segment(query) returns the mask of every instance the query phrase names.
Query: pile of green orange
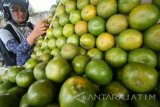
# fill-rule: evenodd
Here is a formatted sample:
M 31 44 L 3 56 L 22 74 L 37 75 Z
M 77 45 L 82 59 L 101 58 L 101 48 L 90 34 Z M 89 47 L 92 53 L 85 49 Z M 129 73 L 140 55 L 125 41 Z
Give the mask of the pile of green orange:
M 32 54 L 31 59 L 29 59 L 23 67 L 19 67 L 15 66 L 10 68 L 1 76 L 0 93 L 0 106 L 7 107 L 15 106 L 16 107 L 69 107 L 159 107 L 160 105 L 159 98 L 160 100 L 160 72 L 160 25 L 158 22 L 160 18 L 160 0 L 152 0 L 152 2 L 145 3 L 140 0 L 60 0 L 62 1 L 57 0 L 57 4 L 62 3 L 57 7 L 56 5 L 52 7 L 51 11 L 52 15 L 56 15 L 56 18 L 51 21 L 51 28 L 48 29 L 46 33 L 47 38 L 40 37 L 37 41 Z

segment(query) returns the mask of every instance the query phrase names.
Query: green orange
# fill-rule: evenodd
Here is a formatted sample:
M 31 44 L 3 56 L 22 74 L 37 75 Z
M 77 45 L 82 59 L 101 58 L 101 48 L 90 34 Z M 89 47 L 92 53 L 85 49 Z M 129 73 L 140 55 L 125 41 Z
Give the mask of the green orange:
M 106 51 L 105 55 L 105 59 L 110 66 L 117 68 L 123 67 L 127 62 L 128 58 L 128 55 L 126 51 L 121 48 L 117 47 L 113 47 L 115 48 L 111 48 L 110 50 Z
M 74 25 L 69 23 L 70 24 L 66 24 L 63 28 L 63 35 L 66 37 L 68 37 L 74 34 Z
M 16 83 L 18 86 L 26 88 L 30 86 L 35 80 L 33 73 L 31 69 L 26 69 L 24 70 L 23 70 L 17 74 L 16 79 Z
M 115 40 L 113 35 L 108 33 L 103 33 L 99 35 L 96 40 L 96 45 L 98 49 L 102 51 L 106 51 L 111 48 L 115 45 Z
M 88 50 L 87 55 L 92 59 L 103 59 L 104 55 L 103 52 L 96 48 L 91 48 L 93 49 Z
M 128 63 L 131 63 L 136 62 L 145 64 L 149 66 L 156 67 L 157 63 L 157 56 L 155 52 L 150 49 L 144 48 L 137 48 L 139 49 L 135 49 L 129 52 L 128 59 Z
M 49 103 L 54 99 L 55 95 L 55 87 L 52 83 L 52 82 L 46 79 L 42 79 L 44 80 L 39 80 L 35 82 L 30 86 L 28 90 L 27 95 L 28 104 L 34 106 L 43 106 Z
M 145 32 L 144 37 L 144 44 L 149 48 L 155 51 L 160 51 L 160 24 L 156 24 L 158 25 L 155 25 L 150 28 Z
M 143 36 L 141 32 L 135 29 L 128 29 L 124 30 L 124 31 L 120 33 L 117 39 L 118 46 L 126 50 L 132 50 L 138 48 L 142 45 L 143 41 Z
M 94 5 L 88 4 L 90 5 L 86 5 L 86 6 L 82 8 L 81 12 L 81 16 L 84 21 L 88 21 L 92 19 L 96 16 L 96 7 Z
M 65 4 L 65 9 L 68 14 L 69 14 L 73 11 L 76 10 L 76 2 L 72 0 L 68 0 Z
M 75 77 L 68 78 L 63 84 L 60 90 L 59 97 L 59 99 L 60 107 L 75 107 L 76 104 L 76 107 L 93 107 L 95 99 L 89 98 L 89 96 L 94 96 L 95 94 L 95 90 L 93 85 L 90 81 L 83 77 L 77 76 L 73 76 Z M 85 100 L 84 98 L 85 96 Z M 87 99 L 88 98 L 90 99 Z
M 79 46 L 79 42 L 80 40 L 78 35 L 74 34 L 70 36 L 67 38 L 67 43 L 71 43 L 77 46 Z
M 81 20 L 81 14 L 80 10 L 74 10 L 70 13 L 69 18 L 69 19 L 72 24 L 76 24 L 77 22 Z
M 100 16 L 104 18 L 108 18 L 113 15 L 117 13 L 117 1 L 115 0 L 102 0 L 98 3 L 97 8 L 97 12 L 98 16 Z
M 90 58 L 88 56 L 84 55 L 78 55 L 73 59 L 72 64 L 73 69 L 76 74 L 81 75 L 85 73 L 85 70 L 86 66 L 90 60 Z
M 118 34 L 124 30 L 127 29 L 128 25 L 128 22 L 126 16 L 120 14 L 116 14 L 116 15 L 111 16 L 108 20 L 106 24 L 106 28 L 109 33 L 114 34 Z
M 88 26 L 88 28 L 89 32 L 95 36 L 97 36 L 104 32 L 105 32 L 106 26 L 105 27 L 106 23 L 105 20 L 101 17 L 99 16 L 97 16 L 95 17 L 89 21 Z
M 160 15 L 159 9 L 154 5 L 152 4 L 142 4 L 138 6 L 133 9 L 129 14 L 129 17 L 128 21 L 129 19 L 129 24 L 131 28 L 142 30 L 146 30 L 147 29 L 153 25 L 156 24 L 159 19 Z
M 101 60 L 96 60 L 94 59 L 92 60 L 87 64 L 85 72 L 87 78 L 91 80 L 92 82 L 97 84 L 100 85 L 105 85 L 109 83 L 112 79 L 113 76 L 112 71 L 111 69 L 105 61 Z
M 46 75 L 47 79 L 48 79 L 54 82 L 59 83 L 63 82 L 68 76 L 70 74 L 71 70 L 71 68 L 69 64 L 66 60 L 62 59 L 60 59 L 56 58 L 58 59 L 53 59 L 50 61 L 49 62 L 46 67 L 45 69 L 46 73 L 45 71 Z
M 158 80 L 158 73 L 155 69 L 155 68 L 152 67 L 144 64 L 138 63 L 131 63 L 127 64 L 123 69 L 122 74 L 122 81 L 125 86 L 131 90 L 135 92 L 144 93 L 144 92 L 148 92 L 154 89 L 157 84 Z
M 66 60 L 71 60 L 76 56 L 79 54 L 79 50 L 78 46 L 75 45 L 71 43 L 66 43 L 68 44 L 65 44 L 62 48 L 60 52 L 63 58 L 68 59 Z
M 83 34 L 80 38 L 80 43 L 81 47 L 83 47 L 85 49 L 89 49 L 94 48 L 95 44 L 95 38 L 92 34 L 86 33 L 87 34 Z
M 63 26 L 69 23 L 69 15 L 66 13 L 65 13 L 59 16 L 59 23 L 62 27 Z
M 81 9 L 90 3 L 90 1 L 88 0 L 77 0 L 77 7 L 79 10 L 83 10 Z
M 140 5 L 141 1 L 142 0 L 118 0 L 118 8 L 120 13 L 128 13 L 134 8 L 139 5 Z
M 88 32 L 88 23 L 85 21 L 80 21 L 76 23 L 75 26 L 75 33 L 80 36 Z

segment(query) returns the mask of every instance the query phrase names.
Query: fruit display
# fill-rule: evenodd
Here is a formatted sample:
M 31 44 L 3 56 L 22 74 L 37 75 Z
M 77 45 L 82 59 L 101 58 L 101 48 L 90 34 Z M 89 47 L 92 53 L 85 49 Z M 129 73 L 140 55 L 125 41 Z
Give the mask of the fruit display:
M 0 106 L 7 107 L 160 107 L 160 26 L 159 22 L 160 18 L 160 0 L 154 0 L 151 1 L 147 0 L 56 0 L 56 5 L 51 6 L 51 15 L 47 22 L 51 24 L 47 30 L 45 35 L 37 39 L 35 46 L 30 59 L 25 64 L 23 67 L 14 66 L 10 68 L 0 76 Z

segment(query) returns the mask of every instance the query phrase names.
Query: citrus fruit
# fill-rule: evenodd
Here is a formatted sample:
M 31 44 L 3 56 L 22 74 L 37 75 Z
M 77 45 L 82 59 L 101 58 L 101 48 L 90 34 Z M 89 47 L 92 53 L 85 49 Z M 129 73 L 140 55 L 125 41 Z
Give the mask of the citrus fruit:
M 21 97 L 19 104 L 19 107 L 29 107 L 30 106 L 27 99 L 27 93 L 25 94 Z
M 69 15 L 66 13 L 62 14 L 59 16 L 59 23 L 62 27 L 63 26 L 69 23 Z
M 33 73 L 31 69 L 25 69 L 23 70 L 17 74 L 16 79 L 16 83 L 19 87 L 23 87 L 26 88 L 30 86 L 35 80 Z
M 140 5 L 141 1 L 142 0 L 118 0 L 118 8 L 120 13 L 128 13 L 135 7 L 139 5 Z
M 56 48 L 52 49 L 51 54 L 53 56 L 61 55 L 60 54 L 60 50 L 61 49 Z
M 36 56 L 39 57 L 42 55 L 44 50 L 42 49 L 37 49 L 39 50 L 35 51 Z M 35 59 L 34 57 L 33 59 Z
M 2 76 L 1 79 L 2 77 L 2 82 L 9 82 L 9 79 L 7 74 L 8 70 L 7 70 L 0 76 Z
M 97 8 L 97 12 L 98 16 L 100 16 L 104 18 L 108 18 L 113 15 L 117 13 L 117 1 L 115 0 L 102 0 L 98 3 Z
M 88 0 L 77 0 L 77 7 L 79 10 L 83 10 L 81 9 L 90 3 L 90 1 Z
M 23 67 L 13 66 L 9 68 L 7 72 L 8 77 L 9 81 L 15 83 L 16 82 L 16 78 L 17 74 L 23 70 L 24 68 Z
M 54 15 L 56 11 L 57 5 L 53 5 L 50 7 L 50 11 L 51 15 Z
M 126 50 L 132 50 L 138 48 L 142 45 L 143 41 L 143 36 L 141 32 L 135 29 L 127 29 L 123 31 L 119 34 L 119 35 L 117 39 L 118 46 Z
M 107 63 L 102 60 L 96 60 L 94 59 L 90 61 L 87 65 L 85 71 L 86 77 L 92 81 L 93 82 L 99 85 L 105 85 L 109 83 L 112 79 L 113 76 L 112 71 L 108 65 Z
M 36 52 L 32 52 L 31 57 L 31 58 L 36 59 L 38 59 L 38 55 L 37 57 Z
M 53 33 L 54 29 L 52 28 L 48 28 L 46 32 L 46 35 L 49 39 L 54 37 Z
M 127 64 L 123 69 L 122 74 L 122 81 L 125 86 L 131 90 L 135 92 L 139 92 L 140 93 L 144 92 L 148 92 L 155 88 L 156 85 L 158 81 L 158 72 L 152 67 L 144 64 L 138 63 L 131 63 Z
M 10 89 L 15 86 L 15 84 L 8 81 L 7 83 L 7 81 L 0 84 L 0 93 L 5 92 L 6 92 Z
M 43 42 L 44 38 L 40 37 L 38 39 L 37 37 L 36 45 L 37 45 L 41 46 Z
M 95 5 L 95 6 L 99 4 L 98 3 L 102 0 L 90 0 L 90 4 Z
M 65 6 L 61 5 L 62 6 L 58 6 L 56 9 L 56 13 L 55 13 L 57 16 L 58 17 L 61 15 L 65 13 Z
M 101 51 L 106 51 L 111 48 L 115 45 L 115 41 L 113 35 L 112 35 L 108 33 L 103 33 L 99 35 L 96 40 L 96 44 L 97 48 Z
M 128 57 L 128 63 L 131 63 L 136 62 L 145 64 L 149 66 L 156 67 L 157 63 L 157 56 L 155 52 L 149 49 L 145 48 L 137 48 L 139 49 L 135 49 L 129 52 Z
M 114 96 L 118 97 L 119 100 L 125 100 L 125 98 L 127 98 L 129 94 L 129 90 L 125 87 L 124 87 L 122 83 L 118 81 L 114 81 L 110 82 L 107 86 L 106 84 L 104 91 L 106 94 L 112 95 L 116 95 Z
M 60 52 L 63 58 L 68 59 L 66 60 L 71 60 L 72 59 L 79 54 L 79 48 L 75 45 L 71 43 L 66 43 L 68 44 L 65 44 L 62 48 Z
M 78 55 L 73 59 L 72 64 L 73 69 L 76 74 L 81 75 L 85 73 L 85 70 L 86 66 L 90 60 L 90 58 L 88 56 L 84 55 Z
M 89 49 L 94 48 L 95 44 L 95 38 L 92 34 L 86 33 L 88 34 L 83 34 L 80 38 L 80 43 L 81 47 L 83 47 L 85 49 Z
M 158 25 L 155 25 L 150 28 L 145 32 L 144 37 L 144 44 L 149 48 L 155 51 L 160 51 L 160 34 L 159 36 L 160 32 L 160 24 L 156 24 Z
M 78 35 L 74 34 L 70 36 L 67 38 L 67 43 L 71 43 L 77 46 L 79 46 L 79 42 L 80 40 Z
M 76 23 L 75 28 L 75 33 L 80 36 L 88 32 L 88 23 L 85 21 L 80 21 Z
M 51 52 L 47 53 L 43 53 L 39 59 L 39 60 L 43 62 L 48 62 L 51 58 L 52 60 L 52 55 L 49 53 Z
M 42 41 L 44 42 L 42 44 L 41 49 L 45 49 L 48 48 L 48 40 L 50 39 L 46 39 Z
M 95 17 L 89 21 L 88 26 L 88 28 L 89 32 L 95 36 L 97 36 L 104 32 L 105 32 L 106 27 L 105 26 L 106 22 L 105 21 L 102 17 L 98 16 Z
M 9 92 L 4 92 L 6 93 L 3 92 L 1 93 L 0 94 L 0 103 L 1 107 L 18 107 L 18 103 L 19 101 L 18 97 L 14 94 Z
M 124 30 L 127 29 L 128 25 L 128 23 L 127 19 L 124 15 L 118 14 L 111 16 L 108 20 L 106 24 L 106 28 L 109 33 L 114 34 L 118 34 Z M 118 19 L 118 23 L 117 21 Z
M 72 24 L 66 24 L 63 28 L 63 35 L 66 37 L 68 37 L 74 34 L 74 25 Z
M 61 0 L 61 2 L 64 6 L 68 0 Z
M 52 83 L 51 81 L 45 79 L 43 80 L 39 80 L 33 83 L 29 88 L 27 94 L 27 98 L 29 105 L 36 106 L 43 106 L 51 102 L 51 100 L 52 102 L 55 95 L 55 87 Z
M 69 64 L 66 60 L 62 59 L 52 59 L 47 65 L 45 69 L 46 73 L 46 75 L 47 79 L 48 79 L 54 82 L 58 83 L 62 82 L 67 78 L 70 73 L 70 71 L 71 69 Z
M 60 26 L 59 22 L 59 18 L 56 17 L 53 21 L 52 19 L 52 24 L 53 22 L 52 27 L 55 28 L 57 27 Z
M 85 49 L 81 47 L 79 47 L 79 54 L 82 55 L 86 55 L 86 53 L 87 53 Z
M 105 55 L 105 59 L 109 65 L 116 68 L 120 68 L 124 66 L 127 62 L 128 56 L 127 52 L 121 48 L 117 47 L 113 47 L 115 48 L 111 48 L 110 50 L 106 51 Z
M 56 46 L 56 39 L 54 38 L 50 38 L 52 39 L 49 39 L 48 43 L 48 47 L 51 49 L 54 49 Z
M 40 60 L 31 58 L 24 64 L 26 65 L 24 65 L 26 69 L 32 69 L 40 62 L 38 61 Z M 42 54 L 43 54 L 43 53 L 42 52 Z
M 96 7 L 93 5 L 89 4 L 89 5 L 84 6 L 81 11 L 81 16 L 84 21 L 88 21 L 92 19 L 96 16 Z
M 87 97 L 92 96 L 96 95 L 95 94 L 95 90 L 92 83 L 85 78 L 83 77 L 77 76 L 73 76 L 75 77 L 68 78 L 63 84 L 60 90 L 59 97 L 59 99 L 60 107 L 75 107 L 76 104 L 76 107 L 93 107 L 95 99 L 89 98 Z M 85 100 L 84 98 L 85 96 Z
M 55 28 L 54 29 L 53 33 L 55 38 L 57 38 L 63 35 L 63 28 L 60 26 L 59 26 Z
M 92 59 L 103 59 L 103 52 L 96 48 L 91 48 L 93 49 L 88 50 L 87 55 Z
M 41 46 L 43 42 L 41 42 L 41 45 L 37 44 L 36 46 L 35 44 L 34 50 L 35 52 L 39 50 L 40 48 L 41 50 Z
M 42 55 L 46 53 L 49 54 L 51 53 L 51 49 L 50 48 L 46 48 L 45 50 L 44 48 L 43 54 L 40 56 L 44 56 Z M 40 57 L 39 56 L 39 58 L 40 58 Z
M 68 14 L 69 14 L 73 11 L 76 10 L 76 2 L 72 0 L 68 0 L 65 4 L 65 9 Z
M 61 49 L 62 48 L 65 43 L 66 45 L 66 37 L 62 36 L 61 36 L 57 38 L 56 43 L 57 48 Z
M 152 3 L 155 5 L 160 9 L 160 1 L 158 0 L 152 0 Z
M 132 10 L 129 14 L 129 19 L 128 19 L 130 27 L 135 29 L 144 30 L 148 29 L 150 27 L 155 24 L 156 24 L 159 19 L 160 15 L 159 10 L 155 5 L 151 4 L 143 4 L 139 5 Z
M 36 80 L 45 79 L 46 79 L 45 70 L 45 68 L 47 64 L 47 62 L 42 62 L 38 63 L 35 67 L 33 71 L 33 74 Z
M 14 94 L 18 96 L 18 97 L 22 97 L 22 95 L 26 93 L 26 89 L 18 86 L 15 86 L 11 88 L 7 91 Z
M 81 20 L 81 14 L 80 10 L 74 10 L 70 13 L 69 18 L 69 19 L 72 24 L 76 24 L 77 22 Z

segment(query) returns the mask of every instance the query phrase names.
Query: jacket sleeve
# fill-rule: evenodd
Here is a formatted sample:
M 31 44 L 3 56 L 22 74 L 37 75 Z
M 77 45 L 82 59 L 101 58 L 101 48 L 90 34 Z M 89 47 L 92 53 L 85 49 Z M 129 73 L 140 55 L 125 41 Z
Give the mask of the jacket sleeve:
M 26 39 L 24 39 L 21 43 L 17 43 L 19 42 L 15 39 L 10 39 L 12 40 L 8 40 L 6 44 L 7 48 L 17 55 L 22 55 L 27 53 L 25 52 L 28 52 L 31 48 L 31 47 L 28 43 Z

